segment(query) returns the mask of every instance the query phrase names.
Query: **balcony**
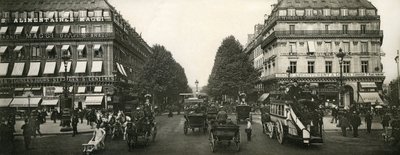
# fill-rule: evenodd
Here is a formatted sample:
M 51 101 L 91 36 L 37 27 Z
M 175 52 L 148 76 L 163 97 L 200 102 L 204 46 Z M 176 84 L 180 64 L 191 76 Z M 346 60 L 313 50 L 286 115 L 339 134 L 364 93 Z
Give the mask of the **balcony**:
M 290 74 L 290 78 L 313 79 L 325 81 L 335 82 L 340 77 L 340 73 L 335 73 L 337 72 L 333 73 L 292 73 Z M 343 73 L 343 76 L 346 81 L 346 79 L 363 78 L 372 78 L 380 80 L 384 80 L 385 78 L 385 76 L 383 72 L 379 72 L 375 73 Z M 272 74 L 267 76 L 261 77 L 261 80 L 264 81 L 274 79 L 283 79 L 288 78 L 288 74 L 286 73 L 275 73 L 277 74 Z
M 310 37 L 323 38 L 375 38 L 377 37 L 382 38 L 383 36 L 383 31 L 381 30 L 370 30 L 366 31 L 356 30 L 350 30 L 346 31 L 340 30 L 298 30 L 292 31 L 286 30 L 288 31 L 275 31 L 275 34 L 277 38 L 302 38 L 306 37 L 306 38 Z
M 380 20 L 380 16 L 277 16 L 272 19 L 276 20 L 291 21 L 301 21 L 318 20 L 318 21 L 325 20 L 330 20 L 328 21 L 337 20 Z
M 36 40 L 45 41 L 66 40 L 85 40 L 106 39 L 114 39 L 115 36 L 114 33 L 39 33 L 35 34 L 1 34 L 0 36 L 0 40 L 5 41 L 12 41 L 10 42 L 17 41 L 19 42 Z

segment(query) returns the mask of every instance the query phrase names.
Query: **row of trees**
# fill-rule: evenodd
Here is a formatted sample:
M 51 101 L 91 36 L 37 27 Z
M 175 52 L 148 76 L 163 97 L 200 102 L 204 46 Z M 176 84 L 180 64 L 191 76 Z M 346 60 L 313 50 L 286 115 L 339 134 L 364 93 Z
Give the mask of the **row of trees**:
M 208 84 L 205 88 L 208 95 L 212 97 L 216 100 L 222 101 L 222 97 L 226 95 L 229 98 L 234 99 L 238 98 L 240 91 L 249 95 L 256 93 L 254 87 L 259 77 L 259 72 L 255 70 L 253 66 L 249 60 L 247 55 L 243 52 L 243 47 L 238 40 L 236 40 L 234 36 L 229 36 L 223 40 L 216 54 L 213 68 L 208 80 Z
M 153 102 L 159 104 L 163 110 L 166 106 L 179 103 L 179 93 L 184 92 L 191 92 L 184 69 L 180 64 L 175 61 L 170 51 L 167 50 L 164 46 L 160 45 L 154 45 L 152 48 L 153 54 L 149 58 L 149 59 L 144 66 L 139 76 L 138 91 L 142 94 L 146 94 L 148 93 L 153 95 Z

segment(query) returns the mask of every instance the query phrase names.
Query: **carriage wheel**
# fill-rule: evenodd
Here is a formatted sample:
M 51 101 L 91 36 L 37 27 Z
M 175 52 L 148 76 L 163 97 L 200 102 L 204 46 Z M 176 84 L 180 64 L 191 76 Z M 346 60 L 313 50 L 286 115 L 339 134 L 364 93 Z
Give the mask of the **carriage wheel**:
M 216 150 L 216 145 L 215 147 L 216 143 L 216 140 L 214 138 L 212 133 L 210 133 L 210 148 L 212 152 L 215 152 Z
M 276 138 L 274 137 L 275 135 L 274 124 L 272 122 L 268 122 L 263 125 L 265 134 L 267 134 L 270 139 Z
M 234 140 L 235 144 L 235 150 L 239 152 L 240 150 L 240 143 L 241 135 L 239 131 L 238 136 L 237 134 Z
M 279 143 L 282 144 L 283 144 L 285 139 L 284 138 L 284 133 L 282 124 L 279 122 L 276 123 L 277 127 L 276 125 L 277 128 L 276 133 L 276 137 Z
M 188 131 L 187 121 L 186 123 L 185 121 L 184 126 L 184 134 L 186 135 Z

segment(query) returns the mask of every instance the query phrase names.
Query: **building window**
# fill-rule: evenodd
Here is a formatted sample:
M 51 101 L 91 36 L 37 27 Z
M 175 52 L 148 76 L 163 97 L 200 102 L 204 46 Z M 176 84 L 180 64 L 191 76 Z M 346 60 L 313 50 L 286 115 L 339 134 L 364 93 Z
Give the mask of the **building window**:
M 88 11 L 88 17 L 93 17 L 94 15 L 94 11 Z
M 78 45 L 77 49 L 78 53 L 78 58 L 86 58 L 87 56 L 87 49 L 85 45 Z
M 343 34 L 347 34 L 348 32 L 348 25 L 343 25 L 342 28 L 342 32 Z
M 359 9 L 359 16 L 365 16 L 365 9 Z
M 288 9 L 288 16 L 295 16 L 295 9 Z
M 52 59 L 56 58 L 57 54 L 55 49 L 54 46 L 55 45 L 48 45 L 47 49 L 46 47 L 47 54 L 47 58 Z
M 87 31 L 87 27 L 85 26 L 80 26 L 80 33 L 86 33 Z
M 297 62 L 295 61 L 291 61 L 290 63 L 290 67 L 289 67 L 290 69 L 290 73 L 296 73 L 297 71 Z
M 330 9 L 323 9 L 323 15 L 326 16 L 330 16 L 331 14 Z
M 295 25 L 289 25 L 290 34 L 294 34 L 295 32 Z
M 312 16 L 312 14 L 313 10 L 311 9 L 306 9 L 306 16 Z
M 314 73 L 314 68 L 315 62 L 313 61 L 309 61 L 308 64 L 308 73 Z
M 332 52 L 332 42 L 325 42 L 325 52 Z
M 95 25 L 93 29 L 93 32 L 96 33 L 100 33 L 101 31 L 101 26 L 99 25 Z
M 104 11 L 103 14 L 104 17 L 109 17 L 110 16 L 110 12 L 108 11 Z
M 368 61 L 361 61 L 361 72 L 364 73 L 368 73 Z
M 329 25 L 325 25 L 325 33 L 329 33 Z
M 79 11 L 79 17 L 87 17 L 87 11 L 86 10 L 83 10 Z
M 99 58 L 103 57 L 103 50 L 100 44 L 97 44 L 93 46 L 94 56 L 95 58 Z
M 343 61 L 342 68 L 343 66 L 343 73 L 350 73 L 350 61 Z
M 368 53 L 368 43 L 366 42 L 362 42 L 361 45 L 361 53 Z
M 110 33 L 112 32 L 112 28 L 110 24 L 106 24 L 105 27 L 105 32 Z
M 31 54 L 33 58 L 38 57 L 42 56 L 41 55 L 40 47 L 36 46 L 33 46 L 32 49 L 32 53 Z
M 98 10 L 94 11 L 94 16 L 97 17 L 102 17 L 102 10 Z
M 348 9 L 341 9 L 341 15 L 344 16 L 348 16 Z
M 343 45 L 343 50 L 342 48 L 343 52 L 350 52 L 350 43 L 348 42 L 344 42 Z
M 360 26 L 361 34 L 365 34 L 366 32 L 366 25 L 362 25 Z
M 296 53 L 296 43 L 295 42 L 291 42 L 290 44 L 289 42 L 289 53 L 291 54 Z
M 332 73 L 332 61 L 326 61 L 325 64 L 325 72 L 328 73 Z

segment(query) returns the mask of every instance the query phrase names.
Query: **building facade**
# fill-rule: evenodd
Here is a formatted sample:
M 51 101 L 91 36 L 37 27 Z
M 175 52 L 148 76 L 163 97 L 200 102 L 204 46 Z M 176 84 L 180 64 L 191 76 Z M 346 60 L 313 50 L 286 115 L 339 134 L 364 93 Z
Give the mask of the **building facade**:
M 2 107 L 16 107 L 21 108 L 41 106 L 51 108 L 56 108 L 62 105 L 59 100 L 63 93 L 63 88 L 68 88 L 68 95 L 75 108 L 82 108 L 93 107 L 100 108 L 121 107 L 125 97 L 133 94 L 132 89 L 138 78 L 138 72 L 152 53 L 151 49 L 143 39 L 127 21 L 123 19 L 116 9 L 105 0 L 43 0 L 39 1 L 23 0 L 1 0 L 0 5 L 0 97 Z M 65 60 L 61 58 L 70 58 Z
M 260 82 L 256 87 L 261 92 L 267 93 L 277 87 L 277 83 L 293 80 L 309 83 L 316 91 L 320 97 L 329 102 L 334 102 L 342 107 L 347 107 L 357 103 L 384 104 L 381 97 L 382 91 L 382 85 L 385 77 L 382 71 L 383 66 L 381 62 L 381 57 L 385 55 L 381 50 L 383 37 L 383 33 L 380 29 L 380 17 L 377 13 L 377 9 L 367 0 L 279 0 L 276 4 L 272 5 L 272 10 L 270 14 L 265 16 L 262 30 L 255 29 L 255 33 L 248 36 L 252 37 L 247 44 L 245 50 L 253 61 L 255 67 L 259 69 L 261 73 Z M 341 88 L 339 85 L 340 77 L 340 59 L 335 55 L 339 52 L 339 48 L 346 54 L 342 62 L 343 83 Z M 339 102 L 339 90 L 343 91 L 340 99 L 344 102 Z

